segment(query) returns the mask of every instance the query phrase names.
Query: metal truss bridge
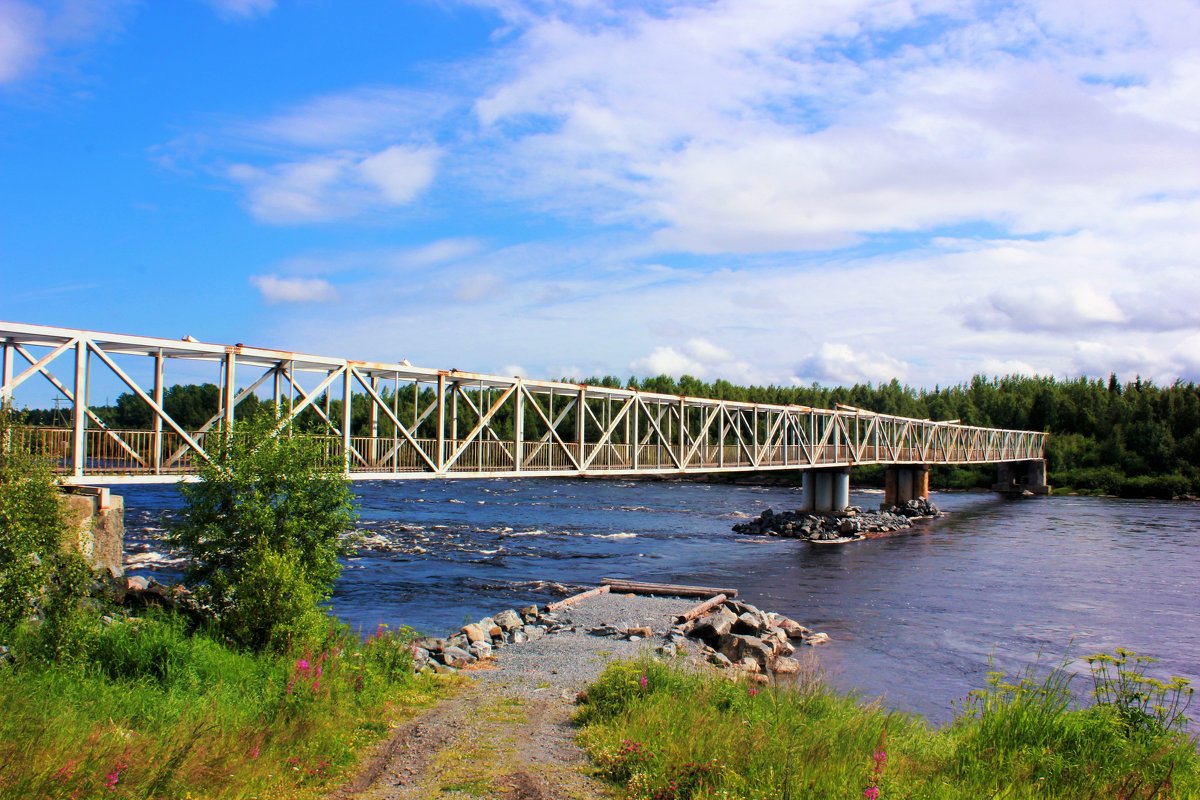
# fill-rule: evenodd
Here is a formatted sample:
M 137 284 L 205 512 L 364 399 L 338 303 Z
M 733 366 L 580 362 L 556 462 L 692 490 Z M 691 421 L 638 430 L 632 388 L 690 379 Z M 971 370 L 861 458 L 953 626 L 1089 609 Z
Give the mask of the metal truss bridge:
M 34 379 L 48 381 L 70 406 L 62 427 L 18 427 L 12 433 L 27 447 L 50 458 L 66 484 L 164 483 L 188 479 L 210 455 L 206 448 L 254 404 L 273 403 L 280 433 L 290 425 L 323 442 L 327 458 L 355 480 L 612 475 L 638 476 L 848 467 L 867 464 L 920 465 L 1035 461 L 1042 458 L 1046 433 L 995 429 L 885 415 L 854 408 L 821 409 L 668 395 L 603 387 L 318 356 L 240 345 L 226 345 L 0 322 L 1 404 L 14 402 L 21 386 Z M 219 396 L 217 412 L 197 429 L 187 430 L 166 410 L 167 364 L 212 369 Z M 97 412 L 88 386 L 105 373 L 141 402 L 150 421 L 144 430 L 114 429 Z

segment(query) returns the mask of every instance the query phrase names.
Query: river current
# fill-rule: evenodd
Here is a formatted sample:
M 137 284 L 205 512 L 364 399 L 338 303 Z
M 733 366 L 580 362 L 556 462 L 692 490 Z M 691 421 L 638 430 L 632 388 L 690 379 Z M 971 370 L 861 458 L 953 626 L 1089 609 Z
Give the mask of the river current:
M 382 622 L 440 635 L 506 607 L 552 600 L 607 577 L 738 588 L 741 600 L 790 616 L 833 639 L 817 650 L 818 661 L 832 684 L 942 723 L 952 717 L 952 702 L 984 684 L 989 668 L 1015 673 L 1035 663 L 1044 669 L 1092 652 L 1122 646 L 1160 659 L 1149 674 L 1200 679 L 1200 504 L 1065 497 L 1008 500 L 988 493 L 934 493 L 930 499 L 948 514 L 888 538 L 821 547 L 794 540 L 734 535 L 731 525 L 770 509 L 793 509 L 800 503 L 797 489 L 689 483 L 532 479 L 528 480 L 357 482 L 362 543 L 357 554 L 347 559 L 331 605 L 340 618 L 367 631 Z M 180 504 L 175 487 L 124 486 L 113 489 L 126 498 L 127 571 L 169 580 L 180 566 L 160 541 L 165 517 Z M 865 508 L 879 505 L 881 492 L 853 492 L 852 502 Z M 1076 660 L 1068 668 L 1086 674 L 1086 667 Z M 1089 688 L 1083 674 L 1074 686 Z

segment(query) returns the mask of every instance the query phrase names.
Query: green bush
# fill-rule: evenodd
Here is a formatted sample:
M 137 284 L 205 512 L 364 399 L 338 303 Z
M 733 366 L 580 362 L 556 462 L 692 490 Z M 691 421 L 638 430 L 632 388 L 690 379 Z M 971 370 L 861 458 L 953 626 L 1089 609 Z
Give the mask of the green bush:
M 49 612 L 52 620 L 64 626 L 91 579 L 90 571 L 80 557 L 67 552 L 66 525 L 58 489 L 48 465 L 13 444 L 10 430 L 13 422 L 10 411 L 0 408 L 0 628 L 11 627 L 39 612 Z
M 202 464 L 199 482 L 183 486 L 184 509 L 169 531 L 172 539 L 191 560 L 185 578 L 196 586 L 200 597 L 211 605 L 221 630 L 238 644 L 254 649 L 286 649 L 290 643 L 309 638 L 319 627 L 317 605 L 329 597 L 340 570 L 341 536 L 349 531 L 353 521 L 353 498 L 347 478 L 325 466 L 320 443 L 305 437 L 289 437 L 287 430 L 277 432 L 270 416 L 239 422 L 235 435 L 219 437 L 211 463 Z
M 1192 482 L 1187 476 L 1177 474 L 1151 475 L 1126 478 L 1120 483 L 1119 494 L 1124 497 L 1169 499 L 1190 493 L 1192 486 Z

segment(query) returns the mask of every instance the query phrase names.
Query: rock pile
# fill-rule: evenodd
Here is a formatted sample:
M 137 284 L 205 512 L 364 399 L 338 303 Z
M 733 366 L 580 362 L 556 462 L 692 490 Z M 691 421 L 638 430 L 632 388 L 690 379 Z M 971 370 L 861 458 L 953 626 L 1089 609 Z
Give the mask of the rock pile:
M 793 620 L 773 612 L 764 612 L 751 605 L 734 600 L 727 600 L 695 620 L 679 619 L 668 635 L 669 655 L 689 641 L 698 643 L 700 651 L 709 663 L 722 668 L 732 668 L 752 674 L 793 674 L 799 671 L 800 663 L 792 657 L 796 649 L 793 642 L 816 646 L 830 640 L 827 634 L 814 632 Z
M 778 536 L 816 541 L 833 541 L 857 539 L 868 533 L 897 531 L 911 527 L 910 519 L 939 516 L 941 512 L 926 499 L 910 501 L 901 506 L 881 507 L 877 512 L 867 512 L 861 508 L 852 506 L 837 514 L 814 514 L 802 511 L 784 511 L 777 513 L 768 508 L 757 519 L 733 525 L 733 531 L 742 534 Z
M 442 674 L 450 673 L 481 660 L 491 658 L 497 649 L 538 639 L 545 635 L 576 630 L 555 613 L 540 610 L 535 604 L 516 611 L 511 609 L 464 626 L 458 633 L 446 638 L 423 637 L 410 644 L 414 668 L 417 673 L 428 667 Z

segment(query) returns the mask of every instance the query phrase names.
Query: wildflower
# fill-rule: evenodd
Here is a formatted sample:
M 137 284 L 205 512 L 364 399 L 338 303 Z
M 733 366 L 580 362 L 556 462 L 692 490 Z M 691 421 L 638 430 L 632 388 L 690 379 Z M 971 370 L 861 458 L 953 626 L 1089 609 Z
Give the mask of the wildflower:
M 885 750 L 878 750 L 873 756 L 876 772 L 881 772 L 886 767 L 887 759 L 887 755 Z
M 295 666 L 297 671 L 304 673 L 308 672 L 311 666 L 309 660 L 302 658 L 298 659 Z
M 249 755 L 252 760 L 257 760 L 260 754 L 260 747 L 257 743 L 249 750 Z
M 877 800 L 880 794 L 880 789 L 876 786 L 870 786 L 863 790 L 863 797 L 867 800 Z
M 113 771 L 106 776 L 105 787 L 113 792 L 120 780 L 121 774 L 128 769 L 128 765 L 124 762 L 120 762 L 114 765 Z
M 640 687 L 644 689 L 648 686 L 648 677 L 644 674 L 639 677 L 638 683 Z
M 759 689 L 755 688 L 751 688 L 747 690 L 750 697 L 754 697 L 755 696 L 759 693 Z

